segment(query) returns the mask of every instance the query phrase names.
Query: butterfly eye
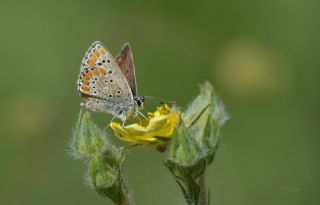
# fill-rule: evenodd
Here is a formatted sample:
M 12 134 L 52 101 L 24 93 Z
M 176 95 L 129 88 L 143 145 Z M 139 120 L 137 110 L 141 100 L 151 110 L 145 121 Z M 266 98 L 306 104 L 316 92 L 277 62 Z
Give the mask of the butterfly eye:
M 144 100 L 145 99 L 137 97 L 136 99 L 135 97 L 135 101 L 138 106 L 139 107 L 143 106 Z

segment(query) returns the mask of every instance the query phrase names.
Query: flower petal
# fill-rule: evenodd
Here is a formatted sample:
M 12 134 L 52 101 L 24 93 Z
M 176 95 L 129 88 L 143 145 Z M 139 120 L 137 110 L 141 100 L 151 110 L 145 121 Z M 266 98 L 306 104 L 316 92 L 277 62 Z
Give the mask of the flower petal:
M 174 131 L 175 126 L 178 120 L 178 115 L 172 111 L 170 107 L 166 104 L 158 107 L 154 113 L 148 113 L 148 119 L 140 121 L 140 124 L 136 123 L 132 124 L 122 127 L 119 123 L 115 122 L 111 122 L 110 126 L 113 130 L 116 136 L 121 140 L 135 144 L 145 144 L 143 145 L 152 144 L 160 144 L 170 139 Z

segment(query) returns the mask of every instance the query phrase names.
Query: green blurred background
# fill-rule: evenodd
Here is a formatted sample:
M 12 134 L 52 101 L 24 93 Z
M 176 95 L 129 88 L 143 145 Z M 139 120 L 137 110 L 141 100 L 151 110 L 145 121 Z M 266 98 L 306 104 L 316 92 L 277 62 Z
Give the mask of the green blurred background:
M 18 1 L 0 0 L 0 13 L 1 96 L 0 179 L 0 204 L 54 205 L 59 204 L 111 204 L 110 200 L 101 197 L 87 187 L 84 180 L 85 164 L 74 160 L 67 154 L 68 145 L 79 110 L 81 99 L 78 95 L 76 85 L 81 60 L 88 46 L 95 40 L 103 41 L 113 54 L 117 53 L 125 42 L 130 42 L 133 49 L 139 93 L 174 100 L 184 108 L 198 92 L 198 84 L 206 80 L 211 81 L 224 101 L 232 117 L 223 129 L 223 139 L 215 163 L 208 169 L 207 184 L 211 191 L 212 204 L 228 205 L 285 204 L 319 204 L 320 148 L 319 127 L 320 83 L 319 38 L 320 34 L 319 19 L 319 1 L 278 0 L 260 1 L 251 0 L 161 1 L 150 0 L 128 1 L 104 1 L 100 0 L 86 1 L 65 0 L 47 1 Z M 152 148 L 140 148 L 131 149 L 125 162 L 127 178 L 136 204 L 184 204 L 184 199 L 172 177 L 160 161 L 166 156 L 158 153 Z M 107 114 L 96 114 L 96 120 L 104 126 L 111 118 Z

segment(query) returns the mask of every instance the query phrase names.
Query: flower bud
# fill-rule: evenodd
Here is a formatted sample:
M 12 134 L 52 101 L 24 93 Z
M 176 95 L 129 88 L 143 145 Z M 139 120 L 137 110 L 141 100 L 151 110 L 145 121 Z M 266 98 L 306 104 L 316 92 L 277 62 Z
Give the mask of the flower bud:
M 200 86 L 200 93 L 189 106 L 185 113 L 181 115 L 179 124 L 175 131 L 170 149 L 169 157 L 170 158 L 164 161 L 165 166 L 170 170 L 178 183 L 186 199 L 188 204 L 199 204 L 200 186 L 199 177 L 203 176 L 207 165 L 211 163 L 214 157 L 219 141 L 219 129 L 228 118 L 223 105 L 214 91 L 210 83 L 207 82 Z
M 116 204 L 122 204 L 127 201 L 128 191 L 125 185 L 123 178 L 121 163 L 120 165 L 107 159 L 109 157 L 99 154 L 90 160 L 89 167 L 89 182 L 92 187 L 101 195 L 109 198 Z
M 92 188 L 97 191 L 101 195 L 109 198 L 116 204 L 126 204 L 128 200 L 128 190 L 124 182 L 122 171 L 122 164 L 124 157 L 123 150 L 117 148 L 109 142 L 108 143 L 107 137 L 92 120 L 88 111 L 82 115 L 82 111 L 80 111 L 79 117 L 74 132 L 71 148 L 74 156 L 87 160 L 89 170 L 87 179 Z
M 82 115 L 82 111 L 81 109 L 79 116 L 74 132 L 71 147 L 73 154 L 74 155 L 78 158 L 85 158 L 89 159 L 93 157 L 96 153 L 101 153 L 104 149 L 106 145 L 106 139 L 104 135 L 100 129 L 98 127 L 91 119 L 90 113 L 88 112 L 87 112 Z

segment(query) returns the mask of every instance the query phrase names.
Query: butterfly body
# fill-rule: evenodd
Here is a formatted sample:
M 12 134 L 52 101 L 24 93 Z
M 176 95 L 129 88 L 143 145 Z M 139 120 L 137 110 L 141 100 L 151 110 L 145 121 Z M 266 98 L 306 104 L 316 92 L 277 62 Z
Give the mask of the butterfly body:
M 108 50 L 99 42 L 94 42 L 89 48 L 82 62 L 80 73 L 78 80 L 78 90 L 80 94 L 85 100 L 81 105 L 93 111 L 106 112 L 111 114 L 123 120 L 131 117 L 135 117 L 143 105 L 143 98 L 137 97 L 136 84 L 134 69 L 131 50 L 128 44 L 125 45 L 122 51 L 116 59 L 114 59 Z

